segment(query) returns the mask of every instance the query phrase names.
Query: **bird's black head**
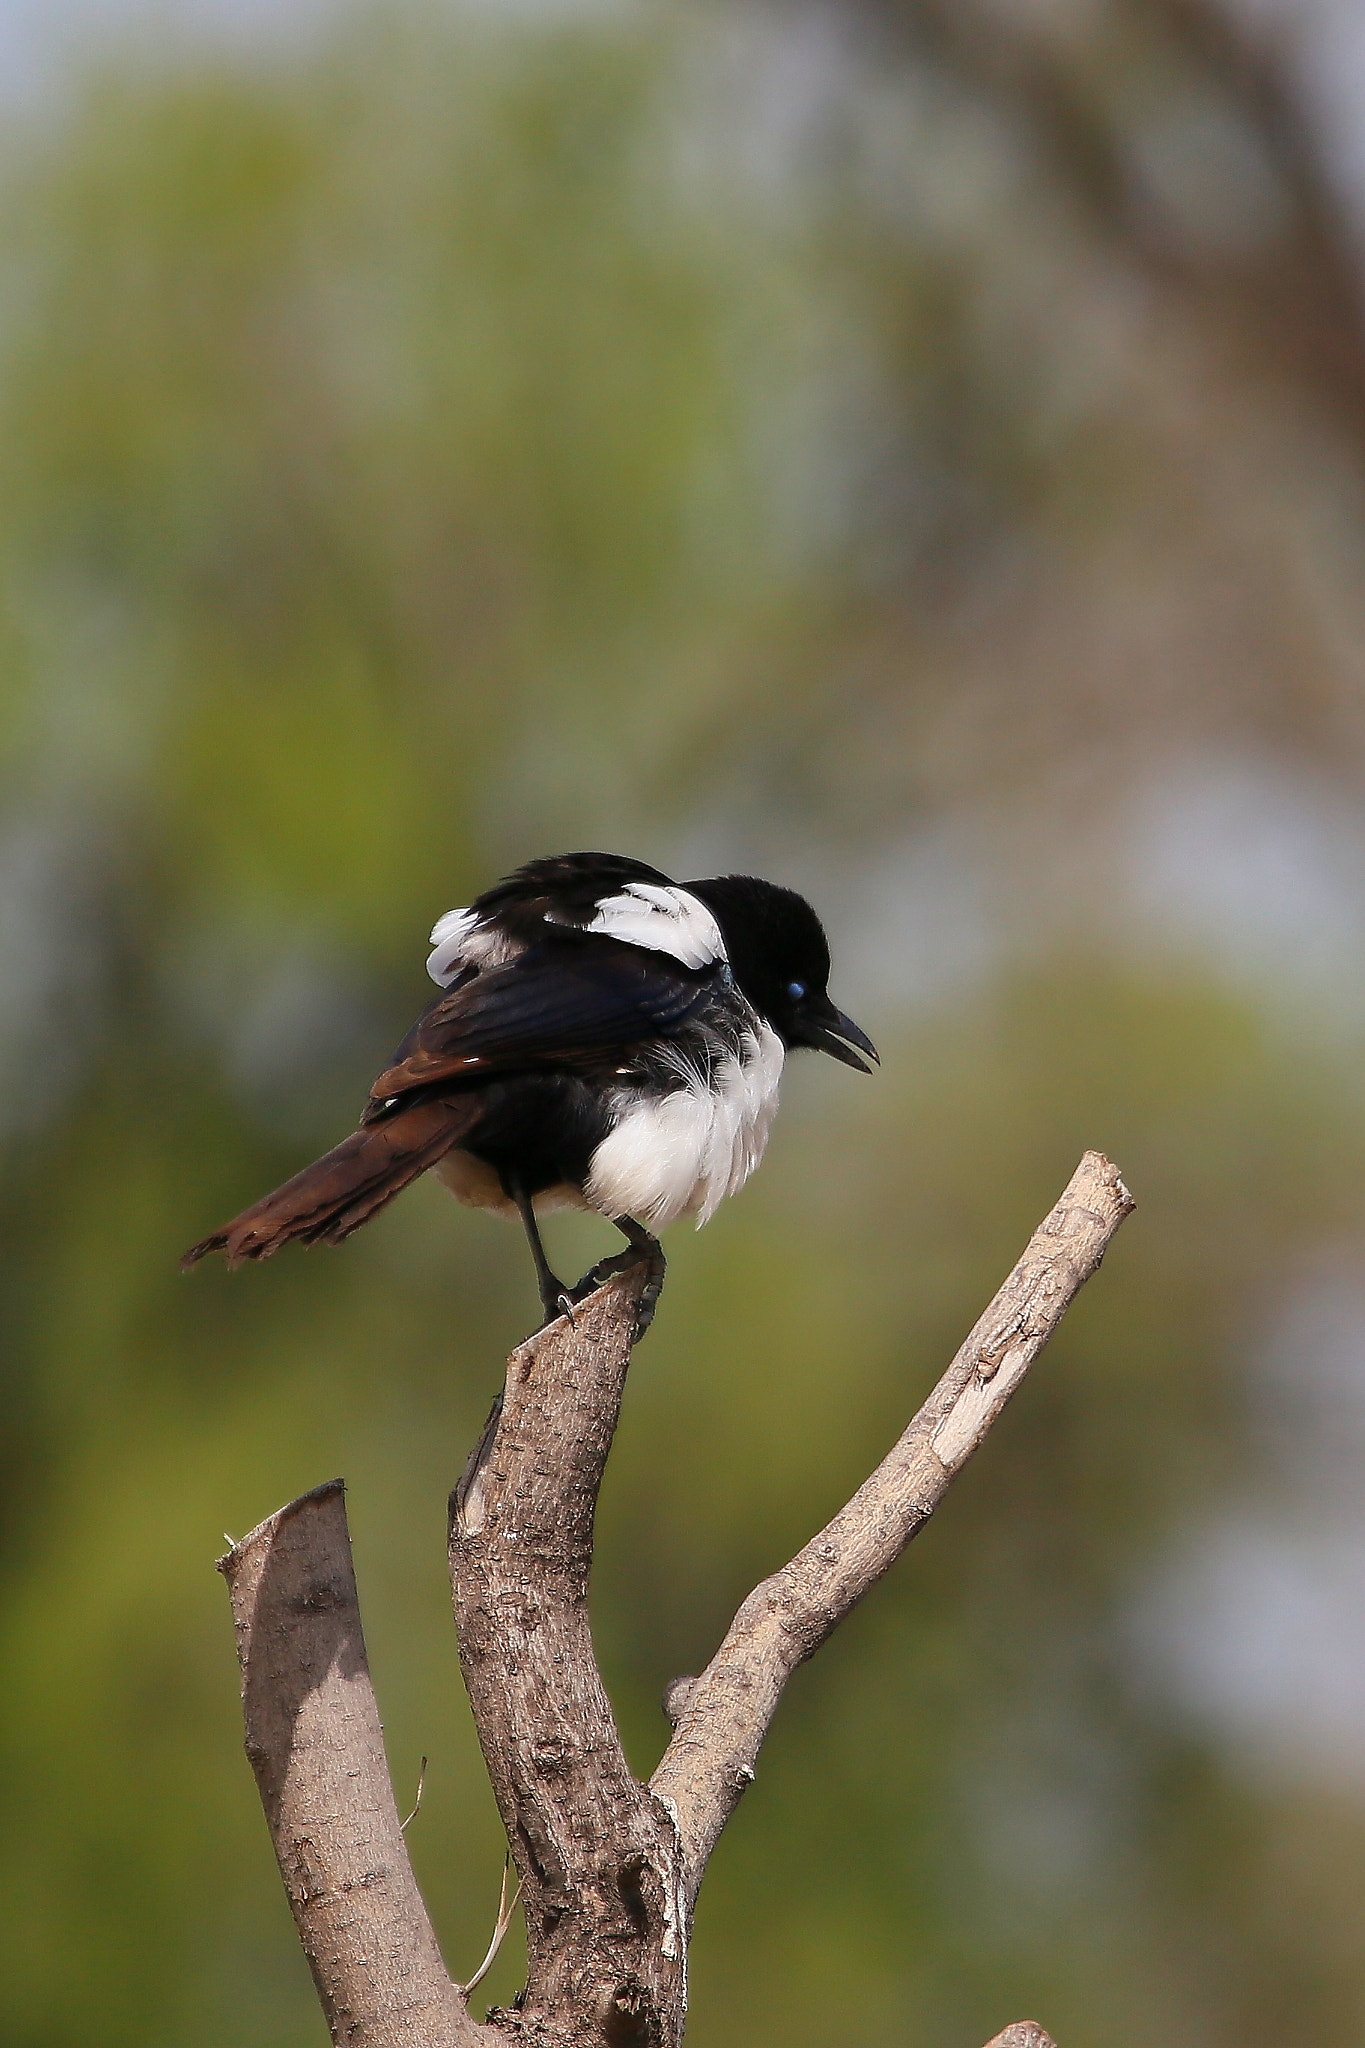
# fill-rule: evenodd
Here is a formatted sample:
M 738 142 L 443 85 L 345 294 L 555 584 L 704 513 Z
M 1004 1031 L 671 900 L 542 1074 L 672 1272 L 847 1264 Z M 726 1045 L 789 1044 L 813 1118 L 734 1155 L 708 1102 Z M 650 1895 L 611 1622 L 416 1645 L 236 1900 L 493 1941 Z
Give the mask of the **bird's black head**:
M 878 1060 L 870 1038 L 834 1006 L 826 991 L 831 961 L 825 933 L 812 906 L 798 893 L 755 877 L 727 876 L 684 884 L 687 890 L 707 904 L 719 924 L 736 982 L 755 1009 L 775 1029 L 787 1048 L 807 1046 L 822 1050 L 861 1071 L 871 1071 L 852 1046 Z

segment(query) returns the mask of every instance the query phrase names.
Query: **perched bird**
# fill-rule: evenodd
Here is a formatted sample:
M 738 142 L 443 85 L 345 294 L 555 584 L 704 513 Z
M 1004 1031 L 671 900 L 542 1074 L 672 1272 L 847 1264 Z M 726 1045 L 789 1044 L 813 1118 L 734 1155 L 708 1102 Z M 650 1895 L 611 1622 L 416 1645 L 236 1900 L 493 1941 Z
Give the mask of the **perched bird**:
M 267 1257 L 286 1243 L 340 1242 L 422 1173 L 432 1168 L 462 1202 L 522 1218 L 547 1318 L 555 1318 L 618 1261 L 606 1261 L 571 1290 L 551 1272 L 536 1217 L 561 1205 L 597 1211 L 617 1225 L 633 1249 L 654 1248 L 653 1232 L 689 1213 L 704 1223 L 762 1159 L 787 1050 L 813 1046 L 866 1073 L 855 1047 L 876 1060 L 871 1040 L 828 998 L 829 951 L 819 919 L 800 894 L 754 877 L 728 876 L 678 885 L 652 867 L 628 858 L 586 851 L 532 862 L 435 924 L 427 970 L 441 989 L 374 1083 L 358 1129 L 325 1155 L 188 1251 L 185 1266 L 221 1249 L 230 1264 Z

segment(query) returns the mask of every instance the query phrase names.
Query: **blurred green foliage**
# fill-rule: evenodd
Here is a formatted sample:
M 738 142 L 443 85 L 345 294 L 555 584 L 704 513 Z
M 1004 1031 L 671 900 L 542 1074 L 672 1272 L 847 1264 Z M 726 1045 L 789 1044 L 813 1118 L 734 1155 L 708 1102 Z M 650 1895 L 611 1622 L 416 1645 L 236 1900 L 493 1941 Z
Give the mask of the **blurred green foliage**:
M 900 1428 L 1089 1144 L 1117 1157 L 1142 1204 L 1025 1393 L 912 1554 L 794 1685 L 701 1900 L 689 2041 L 969 2048 L 1030 2010 L 1069 2048 L 1348 2048 L 1365 2018 L 1365 1958 L 1341 1911 L 1365 1873 L 1360 1808 L 1325 1781 L 1269 1777 L 1184 1718 L 1135 1660 L 1123 1619 L 1147 1574 L 1211 1500 L 1268 1481 L 1240 1365 L 1281 1279 L 1313 1244 L 1359 1240 L 1365 1110 L 1352 1051 L 1118 918 L 1024 919 L 969 974 L 918 984 L 912 934 L 875 945 L 903 833 L 960 801 L 1040 894 L 1071 887 L 1010 821 L 1073 806 L 1081 870 L 1108 873 L 1086 790 L 1121 773 L 1128 711 L 1075 724 L 1078 660 L 1057 630 L 1055 689 L 1008 665 L 1010 559 L 1063 593 L 1083 556 L 1110 578 L 1125 518 L 1148 532 L 1133 613 L 1164 546 L 1175 585 L 1199 519 L 1154 533 L 1140 419 L 1046 401 L 1058 364 L 1126 349 L 1084 334 L 1084 265 L 1007 142 L 936 59 L 849 84 L 847 54 L 824 47 L 848 147 L 809 163 L 751 83 L 766 25 L 686 10 L 573 19 L 360 18 L 299 55 L 233 65 L 206 55 L 98 66 L 64 117 L 12 134 L 0 183 L 0 687 L 3 691 L 4 1438 L 0 2034 L 17 2048 L 292 2048 L 324 2037 L 241 1755 L 231 1631 L 212 1557 L 284 1498 L 343 1471 L 400 1806 L 431 1758 L 412 1851 L 456 1975 L 480 1955 L 495 1908 L 501 1841 L 459 1684 L 443 1574 L 444 1501 L 535 1300 L 517 1236 L 422 1183 L 344 1250 L 180 1279 L 178 1250 L 336 1137 L 423 995 L 423 936 L 435 916 L 521 857 L 603 843 L 694 873 L 743 861 L 826 893 L 839 998 L 883 1044 L 876 1082 L 799 1065 L 763 1175 L 700 1239 L 678 1235 L 660 1320 L 638 1359 L 601 1514 L 595 1626 L 630 1753 L 645 1772 L 663 1744 L 662 1684 L 706 1659 L 738 1598 L 843 1499 Z M 520 1981 L 512 1942 L 486 1989 L 505 2001 Z M 565 1265 L 598 1243 L 589 1226 L 565 1223 Z M 1008 674 L 1005 713 L 972 664 Z

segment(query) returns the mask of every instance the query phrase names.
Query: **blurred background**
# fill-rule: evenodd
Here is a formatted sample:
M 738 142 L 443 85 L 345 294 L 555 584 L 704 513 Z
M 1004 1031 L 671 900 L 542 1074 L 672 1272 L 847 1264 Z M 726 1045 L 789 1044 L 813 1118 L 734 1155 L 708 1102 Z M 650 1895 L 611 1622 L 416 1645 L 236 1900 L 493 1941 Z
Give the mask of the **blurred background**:
M 834 995 L 880 1042 L 881 1074 L 796 1063 L 765 1171 L 700 1237 L 676 1230 L 663 1310 L 637 1360 L 601 1516 L 595 1626 L 630 1754 L 643 1774 L 663 1748 L 662 1685 L 705 1662 L 738 1599 L 838 1505 L 901 1428 L 1089 1144 L 1116 1158 L 1142 1204 L 1030 1383 L 907 1559 L 794 1683 L 702 1893 L 692 1971 L 695 2048 L 971 2048 L 1026 2013 L 1072 2048 L 1356 2048 L 1365 2035 L 1365 580 L 1365 16 L 1347 0 L 726 0 L 415 5 L 7 0 L 0 7 L 0 1111 L 3 1122 L 0 2037 L 20 2048 L 319 2048 L 325 2037 L 241 1752 L 234 1647 L 215 1554 L 286 1498 L 342 1472 L 400 1809 L 431 1759 L 410 1844 L 454 1973 L 468 1975 L 492 1929 L 502 1847 L 458 1676 L 443 1560 L 445 1500 L 536 1299 L 519 1235 L 422 1183 L 345 1248 L 180 1277 L 178 1251 L 346 1131 L 374 1071 L 421 1004 L 431 921 L 528 855 L 605 845 L 685 876 L 751 868 L 809 892 L 834 933 Z M 616 1240 L 568 1222 L 551 1230 L 566 1269 Z M 510 1939 L 485 1993 L 504 2002 L 522 1981 Z

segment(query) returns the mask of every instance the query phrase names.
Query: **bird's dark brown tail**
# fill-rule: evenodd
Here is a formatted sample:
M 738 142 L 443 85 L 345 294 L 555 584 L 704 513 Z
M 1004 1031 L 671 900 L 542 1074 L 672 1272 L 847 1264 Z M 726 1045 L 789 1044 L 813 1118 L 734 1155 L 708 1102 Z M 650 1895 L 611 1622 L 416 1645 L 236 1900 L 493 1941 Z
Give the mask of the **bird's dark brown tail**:
M 332 1150 L 185 1253 L 180 1264 L 186 1269 L 210 1252 L 224 1251 L 228 1265 L 268 1257 L 286 1243 L 339 1243 L 456 1144 L 478 1118 L 477 1099 L 468 1096 L 463 1100 L 416 1103 L 386 1120 L 360 1128 Z

